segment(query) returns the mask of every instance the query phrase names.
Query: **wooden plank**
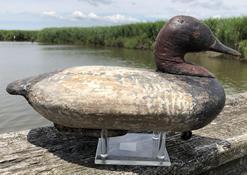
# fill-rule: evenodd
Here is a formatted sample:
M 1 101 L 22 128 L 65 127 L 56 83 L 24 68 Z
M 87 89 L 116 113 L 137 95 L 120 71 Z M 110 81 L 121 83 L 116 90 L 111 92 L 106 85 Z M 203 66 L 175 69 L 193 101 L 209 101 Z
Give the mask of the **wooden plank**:
M 194 174 L 209 173 L 214 174 L 218 173 L 223 174 L 239 174 L 244 171 L 247 171 L 247 163 L 246 159 L 247 155 L 247 93 L 243 93 L 227 97 L 227 103 L 222 113 L 209 125 L 200 130 L 194 131 L 194 135 L 190 141 L 181 141 L 179 134 L 172 134 L 168 137 L 167 146 L 172 162 L 172 167 L 153 167 L 131 166 L 112 166 L 94 165 L 94 157 L 97 144 L 97 139 L 83 137 L 67 136 L 60 134 L 54 127 L 46 127 L 17 132 L 6 133 L 0 135 L 0 174 L 115 174 L 170 174 Z

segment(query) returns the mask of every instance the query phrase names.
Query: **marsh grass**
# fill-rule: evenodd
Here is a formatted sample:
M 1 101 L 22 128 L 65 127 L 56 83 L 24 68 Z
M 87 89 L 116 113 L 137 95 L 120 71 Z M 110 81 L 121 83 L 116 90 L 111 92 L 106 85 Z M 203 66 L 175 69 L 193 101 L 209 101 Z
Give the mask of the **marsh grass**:
M 161 21 L 156 22 L 142 23 L 115 26 L 103 27 L 77 27 L 55 28 L 46 28 L 42 30 L 38 31 L 0 31 L 0 40 L 7 41 L 37 41 L 42 43 L 51 44 L 66 44 L 87 45 L 100 46 L 117 47 L 121 47 L 133 49 L 152 49 L 155 39 L 159 31 L 165 22 Z M 239 17 L 215 19 L 210 18 L 203 21 L 210 27 L 213 32 L 223 43 L 240 51 L 247 57 L 247 16 L 243 17 Z
M 37 39 L 37 37 L 38 31 L 32 31 L 16 30 L 0 30 L 0 41 L 36 41 Z
M 147 49 L 151 48 L 157 34 L 160 29 L 165 22 L 161 22 L 147 23 L 142 23 L 123 25 L 118 26 L 102 27 L 78 28 L 48 28 L 41 30 L 38 34 L 38 41 L 43 43 L 56 44 L 84 44 L 106 46 L 115 47 L 138 48 Z

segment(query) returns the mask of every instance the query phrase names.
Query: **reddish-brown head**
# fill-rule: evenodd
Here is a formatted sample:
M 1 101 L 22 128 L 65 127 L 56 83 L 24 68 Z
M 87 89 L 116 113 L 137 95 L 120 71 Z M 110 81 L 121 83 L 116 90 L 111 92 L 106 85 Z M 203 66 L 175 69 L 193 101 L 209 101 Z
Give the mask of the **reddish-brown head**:
M 190 63 L 185 62 L 184 55 L 189 52 L 209 51 L 210 50 L 228 54 L 236 56 L 240 56 L 240 53 L 224 45 L 215 37 L 210 29 L 204 24 L 198 20 L 192 17 L 188 16 L 175 16 L 169 20 L 165 26 L 161 29 L 156 39 L 155 47 L 154 49 L 155 59 L 158 71 L 176 74 L 179 74 L 195 76 L 199 76 L 214 77 L 209 71 L 202 67 L 194 65 Z

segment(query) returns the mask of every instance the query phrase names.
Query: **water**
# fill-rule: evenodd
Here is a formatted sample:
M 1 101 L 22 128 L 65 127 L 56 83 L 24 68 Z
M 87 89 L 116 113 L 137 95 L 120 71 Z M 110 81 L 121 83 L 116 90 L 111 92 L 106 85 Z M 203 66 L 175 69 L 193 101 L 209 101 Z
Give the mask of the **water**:
M 73 46 L 41 45 L 33 43 L 0 42 L 0 112 L 0 132 L 4 132 L 20 130 L 38 127 L 47 125 L 51 125 L 51 123 L 42 117 L 31 108 L 23 97 L 19 96 L 12 96 L 7 94 L 5 90 L 8 83 L 17 79 L 21 79 L 26 77 L 67 67 L 89 65 L 103 65 L 122 66 L 141 67 L 154 69 L 154 67 L 152 52 L 148 51 L 121 49 L 88 48 L 77 46 Z M 219 58 L 210 58 L 205 54 L 202 54 L 194 56 L 190 56 L 190 61 L 201 65 L 207 68 L 214 73 L 224 86 L 227 94 L 242 92 L 247 90 L 247 63 L 237 61 L 229 59 Z

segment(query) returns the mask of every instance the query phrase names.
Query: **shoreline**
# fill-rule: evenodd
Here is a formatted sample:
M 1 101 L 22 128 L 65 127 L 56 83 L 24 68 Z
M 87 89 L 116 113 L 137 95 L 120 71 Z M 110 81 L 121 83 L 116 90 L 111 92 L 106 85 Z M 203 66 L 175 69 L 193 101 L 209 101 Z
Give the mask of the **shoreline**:
M 21 43 L 34 44 L 46 46 L 47 45 L 55 46 L 55 45 L 59 46 L 76 47 L 88 48 L 99 49 L 124 49 L 133 51 L 137 50 L 136 51 L 144 50 L 142 51 L 152 52 L 152 49 L 140 49 L 119 47 L 101 46 L 86 45 L 80 44 L 53 44 L 41 43 L 37 41 L 33 42 L 29 41 L 0 41 L 0 45 L 2 43 L 17 43 L 15 44 Z M 242 62 L 247 62 L 247 57 L 237 57 L 231 56 L 224 54 L 211 51 L 206 51 L 202 52 L 192 53 L 193 52 L 188 53 L 185 55 L 185 59 L 191 55 L 193 55 L 193 57 L 198 56 L 208 55 L 209 58 L 227 59 L 230 59 Z
M 31 31 L 23 30 L 0 30 L 0 41 L 26 41 L 43 43 L 50 44 L 63 44 L 99 46 L 114 47 L 120 48 L 139 49 L 145 49 L 152 50 L 155 39 L 158 33 L 161 28 L 165 23 L 165 21 L 158 21 L 156 22 L 136 23 L 132 24 L 128 24 L 112 26 L 86 27 L 65 27 L 45 28 L 41 30 L 36 30 Z M 220 18 L 213 19 L 211 18 L 203 20 L 204 23 L 207 24 L 212 31 L 218 39 L 228 46 L 240 51 L 242 54 L 242 58 L 247 59 L 247 40 L 246 36 L 247 26 L 247 16 L 240 16 L 242 17 Z

